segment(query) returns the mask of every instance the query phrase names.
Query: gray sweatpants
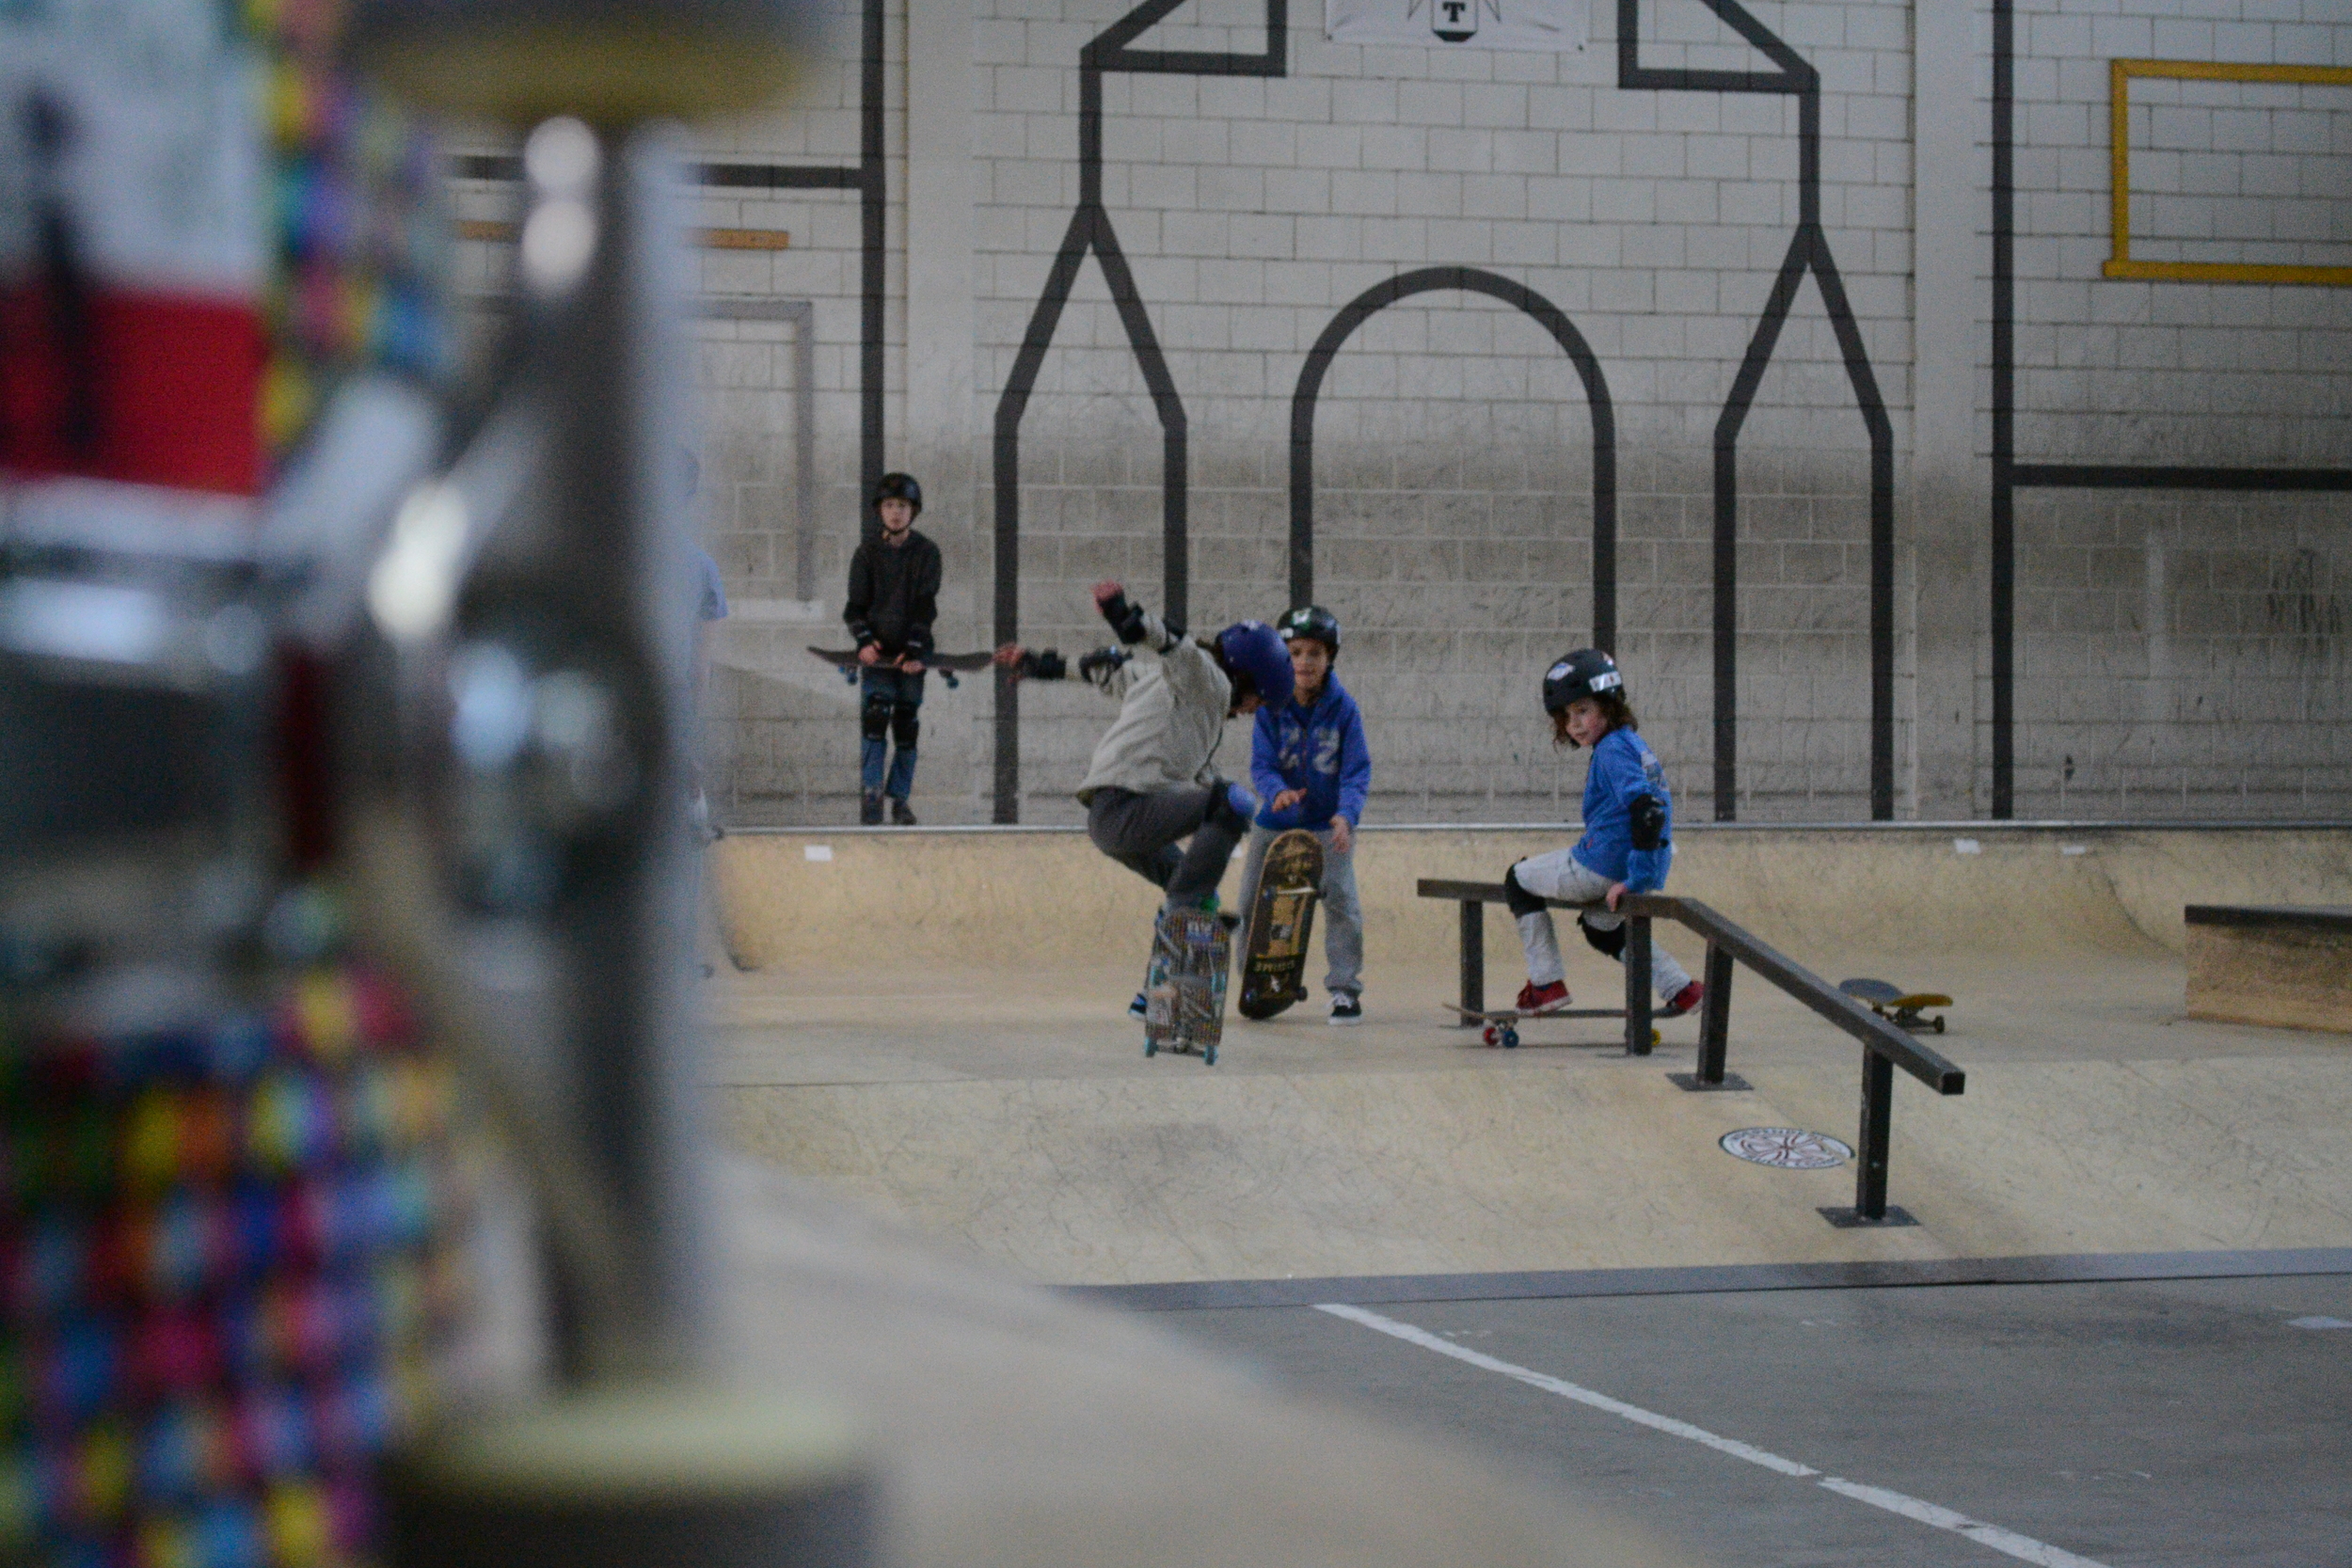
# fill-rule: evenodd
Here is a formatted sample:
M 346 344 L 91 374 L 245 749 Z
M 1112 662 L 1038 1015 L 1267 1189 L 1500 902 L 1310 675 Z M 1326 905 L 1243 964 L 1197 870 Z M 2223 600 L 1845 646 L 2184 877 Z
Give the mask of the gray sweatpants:
M 1613 881 L 1575 860 L 1572 850 L 1564 848 L 1521 860 L 1512 867 L 1518 884 L 1531 894 L 1569 901 L 1589 902 L 1603 898 Z M 1551 911 L 1548 908 L 1516 917 L 1526 956 L 1530 980 L 1540 987 L 1565 978 Z M 1661 997 L 1670 1000 L 1690 982 L 1690 975 L 1662 945 L 1652 942 L 1652 982 Z M 1601 911 L 1580 917 L 1595 929 L 1609 930 L 1623 925 L 1625 916 Z
M 1165 909 L 1196 908 L 1216 891 L 1240 834 L 1216 808 L 1222 784 L 1142 794 L 1115 787 L 1097 788 L 1088 806 L 1088 835 L 1098 848 L 1166 892 Z M 1189 844 L 1180 851 L 1176 843 L 1189 835 Z
M 1314 833 L 1324 848 L 1325 869 L 1321 901 L 1326 914 L 1325 949 L 1329 969 L 1324 983 L 1327 992 L 1361 996 L 1362 919 L 1351 850 L 1335 850 L 1328 827 Z M 1265 854 L 1279 830 L 1252 824 L 1237 908 L 1246 922 L 1250 917 Z

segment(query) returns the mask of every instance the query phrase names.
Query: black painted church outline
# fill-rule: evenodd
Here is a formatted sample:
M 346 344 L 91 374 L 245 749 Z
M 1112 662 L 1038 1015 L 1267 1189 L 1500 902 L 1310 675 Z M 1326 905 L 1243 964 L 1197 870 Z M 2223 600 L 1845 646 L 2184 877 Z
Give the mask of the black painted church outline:
M 1800 103 L 1800 218 L 1714 432 L 1713 643 L 1715 817 L 1736 816 L 1738 440 L 1805 275 L 1813 275 L 1870 437 L 1871 666 L 1870 802 L 1874 819 L 1893 816 L 1893 504 L 1891 424 L 1820 217 L 1820 87 L 1818 71 L 1735 0 L 1699 1 L 1775 66 L 1766 72 L 1645 68 L 1639 58 L 1640 0 L 1618 0 L 1618 88 L 1796 96 Z M 1188 587 L 1187 428 L 1183 403 L 1102 198 L 1102 78 L 1104 73 L 1284 76 L 1287 72 L 1287 0 L 1265 0 L 1265 46 L 1260 54 L 1138 50 L 1132 43 L 1187 0 L 1144 0 L 1080 51 L 1080 196 L 996 407 L 993 436 L 995 641 L 1019 638 L 1020 431 L 1027 403 L 1087 254 L 1096 256 L 1162 426 L 1164 593 L 1170 621 L 1184 620 Z M 1614 642 L 1614 437 L 1604 377 L 1568 317 L 1534 290 L 1482 269 L 1435 266 L 1401 275 L 1350 301 L 1318 339 L 1293 398 L 1290 574 L 1295 594 L 1312 591 L 1312 413 L 1327 360 L 1369 314 L 1413 293 L 1457 287 L 1504 300 L 1542 324 L 1578 365 L 1595 425 L 1595 642 Z M 994 820 L 1017 821 L 1019 800 L 1018 687 L 1001 672 L 996 686 Z

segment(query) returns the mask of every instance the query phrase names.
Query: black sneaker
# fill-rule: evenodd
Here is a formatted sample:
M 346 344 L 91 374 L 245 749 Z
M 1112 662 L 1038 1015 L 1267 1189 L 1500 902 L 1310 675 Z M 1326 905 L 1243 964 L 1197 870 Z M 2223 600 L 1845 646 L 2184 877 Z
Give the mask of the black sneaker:
M 1334 1026 L 1355 1025 L 1361 1022 L 1363 1016 L 1360 1001 L 1357 996 L 1346 993 L 1334 993 L 1330 1002 L 1327 1022 Z
M 866 794 L 862 798 L 860 822 L 864 826 L 881 825 L 883 820 L 883 807 L 882 797 L 878 794 Z
M 911 827 L 918 825 L 916 817 L 906 800 L 898 798 L 891 798 L 889 804 L 891 825 L 901 827 Z
M 1129 1016 L 1137 1021 L 1145 1021 L 1148 1016 L 1148 998 L 1146 992 L 1138 990 L 1128 1007 Z

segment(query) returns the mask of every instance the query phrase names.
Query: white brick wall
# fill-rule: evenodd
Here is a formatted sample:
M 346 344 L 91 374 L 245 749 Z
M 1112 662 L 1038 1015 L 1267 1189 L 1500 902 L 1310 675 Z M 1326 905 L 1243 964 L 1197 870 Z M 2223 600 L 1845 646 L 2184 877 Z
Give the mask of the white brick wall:
M 2344 811 L 2352 767 L 2343 618 L 2352 593 L 2352 506 L 2343 498 L 2040 492 L 2019 499 L 2018 779 L 2020 814 Z M 2075 5 L 2020 4 L 2018 17 L 2018 451 L 2021 461 L 2323 466 L 2352 465 L 2344 408 L 2352 355 L 2352 292 L 2338 288 L 2137 281 L 2101 276 L 2110 251 L 2109 64 L 2114 57 L 2352 66 L 2352 10 L 2318 0 L 2205 0 L 2179 7 L 2137 1 L 2093 12 Z M 2344 264 L 2352 175 L 2352 88 L 2141 79 L 2131 83 L 2135 260 Z
M 1371 49 L 1325 42 L 1316 0 L 1294 0 L 1286 77 L 1105 76 L 1103 193 L 1190 419 L 1193 622 L 1283 609 L 1290 395 L 1315 336 L 1361 290 L 1415 265 L 1472 264 L 1533 287 L 1574 320 L 1604 368 L 1618 427 L 1621 646 L 1645 725 L 1692 810 L 1709 804 L 1711 435 L 1799 215 L 1796 100 L 1617 87 L 1613 5 L 1595 0 L 1592 47 L 1580 54 Z M 1581 775 L 1547 747 L 1533 690 L 1542 662 L 1589 635 L 1590 449 L 1583 393 L 1565 358 L 1534 323 L 1485 297 L 1428 293 L 1374 317 L 1332 365 L 1316 420 L 1318 594 L 1350 627 L 1343 670 L 1372 721 L 1385 817 L 1543 815 Z M 2020 497 L 2019 810 L 2086 799 L 2138 813 L 2166 787 L 2172 808 L 2344 809 L 2344 505 L 2331 499 L 2036 492 Z M 2107 280 L 2107 62 L 2117 55 L 2352 64 L 2352 17 L 2337 0 L 2019 0 L 2017 79 L 2018 454 L 2025 461 L 2352 465 L 2343 412 L 2352 363 L 2352 294 L 2343 290 Z M 1741 816 L 1838 816 L 1864 811 L 1868 705 L 1868 441 L 1816 289 L 1806 281 L 1741 437 Z M 1967 597 L 1978 632 L 1954 659 L 1983 671 L 1983 497 L 1930 519 L 1910 510 L 1914 120 L 1909 4 L 1757 0 L 1751 9 L 1820 72 L 1821 217 L 1894 427 L 1899 499 L 1899 758 L 1943 747 L 1978 784 L 1938 810 L 1984 810 L 1986 695 L 1912 732 L 1915 604 Z M 925 520 L 950 562 L 943 642 L 974 646 L 989 635 L 991 418 L 1078 194 L 1078 55 L 1129 0 L 972 0 L 971 487 L 936 496 Z M 1160 592 L 1160 429 L 1097 266 L 1087 263 L 1023 425 L 1024 636 L 1070 647 L 1094 640 L 1084 586 L 1105 574 Z M 2145 258 L 2342 260 L 2352 251 L 2352 90 L 2136 82 Z M 856 527 L 857 198 L 828 192 L 708 201 L 706 222 L 790 228 L 790 251 L 704 257 L 707 290 L 815 299 L 829 614 Z M 739 596 L 785 596 L 787 331 L 710 325 L 703 331 L 722 559 Z M 846 810 L 846 708 L 805 683 L 790 700 L 745 698 L 743 813 Z M 709 139 L 707 156 L 855 162 L 855 18 L 847 14 L 793 116 L 747 121 Z M 1103 717 L 1080 693 L 1031 690 L 1024 699 L 1025 816 L 1055 818 Z M 986 696 L 974 687 L 926 710 L 931 814 L 985 816 Z M 891 10 L 891 462 L 924 437 L 905 429 L 905 16 Z M 1645 66 L 1763 71 L 1770 63 L 1695 3 L 1645 4 Z M 1256 52 L 1254 5 L 1197 0 L 1137 47 Z M 1952 134 L 1979 144 L 1976 276 L 1986 277 L 1987 7 L 1979 0 L 1974 120 Z M 1979 417 L 1989 420 L 1987 290 L 1975 303 Z M 1974 578 L 1915 566 L 1958 553 Z

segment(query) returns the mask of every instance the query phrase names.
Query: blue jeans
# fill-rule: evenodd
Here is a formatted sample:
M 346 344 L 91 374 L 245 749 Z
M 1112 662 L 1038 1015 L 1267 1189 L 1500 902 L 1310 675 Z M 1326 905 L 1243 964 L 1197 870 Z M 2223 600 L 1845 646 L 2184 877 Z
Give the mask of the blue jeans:
M 901 802 L 910 798 L 916 765 L 919 719 L 925 678 L 924 673 L 908 673 L 890 667 L 873 666 L 861 669 L 862 789 L 867 797 L 884 793 Z M 895 742 L 895 755 L 888 754 Z

